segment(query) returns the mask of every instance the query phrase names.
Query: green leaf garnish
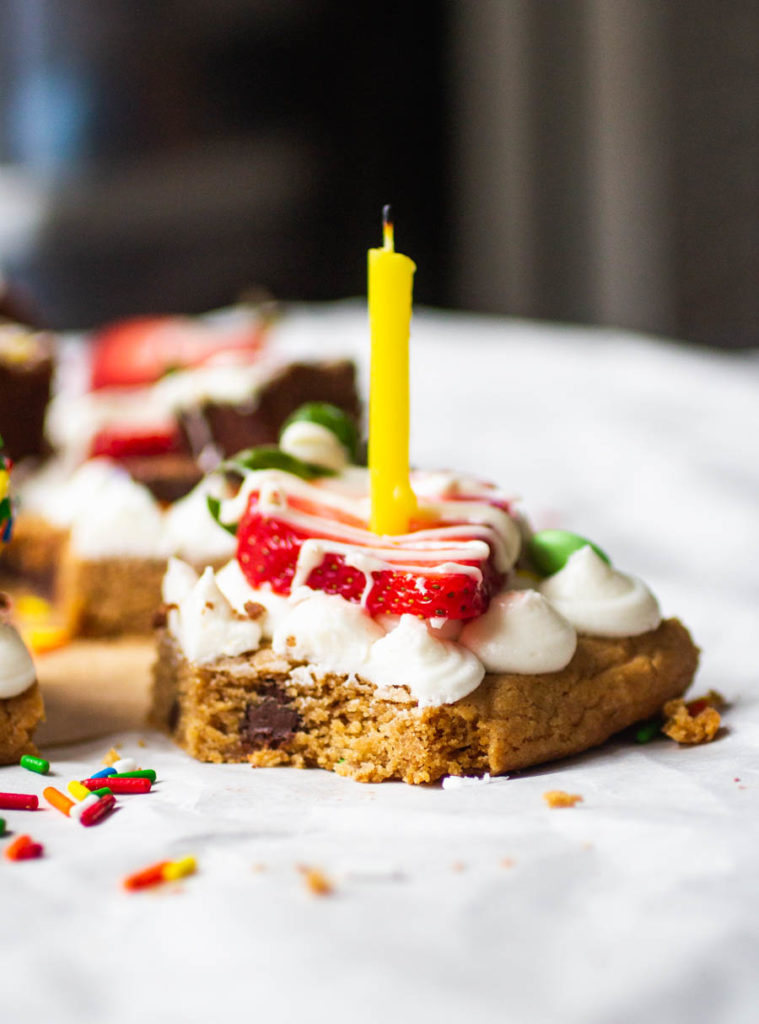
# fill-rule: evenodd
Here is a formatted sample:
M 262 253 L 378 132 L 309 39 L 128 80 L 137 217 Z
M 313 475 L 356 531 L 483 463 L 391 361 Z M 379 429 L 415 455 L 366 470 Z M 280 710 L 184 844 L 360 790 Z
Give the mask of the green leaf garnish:
M 289 454 L 274 446 L 261 446 L 241 451 L 223 462 L 218 468 L 222 471 L 233 471 L 240 472 L 270 469 L 277 469 L 291 473 L 305 480 L 312 480 L 320 477 L 335 476 L 335 471 L 328 468 L 303 461 Z
M 218 524 L 229 533 L 236 537 L 238 527 L 238 523 L 228 524 L 222 522 L 220 517 L 221 501 L 217 498 L 213 497 L 209 495 L 206 499 L 208 508 L 211 515 Z
M 357 426 L 351 417 L 344 411 L 335 405 L 324 402 L 308 402 L 298 408 L 286 419 L 280 432 L 280 438 L 287 427 L 296 422 L 309 422 L 317 424 L 330 430 L 337 438 L 347 451 L 351 461 L 355 461 L 358 452 L 359 436 Z

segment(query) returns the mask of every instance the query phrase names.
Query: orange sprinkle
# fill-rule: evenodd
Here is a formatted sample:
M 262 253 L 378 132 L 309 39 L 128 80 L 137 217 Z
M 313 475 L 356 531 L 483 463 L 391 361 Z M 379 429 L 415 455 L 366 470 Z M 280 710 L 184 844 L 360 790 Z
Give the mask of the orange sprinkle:
M 543 793 L 543 799 L 550 808 L 570 808 L 583 801 L 583 797 L 578 794 L 572 794 L 559 790 L 553 790 Z
M 68 817 L 70 812 L 75 802 L 66 796 L 54 787 L 46 787 L 43 791 L 43 797 L 55 808 Z
M 334 890 L 334 885 L 322 871 L 316 868 L 305 866 L 299 866 L 298 870 L 302 873 L 305 882 L 311 893 L 317 896 L 323 896 L 330 895 Z
M 14 840 L 5 848 L 4 853 L 7 859 L 14 861 L 29 859 L 33 859 L 42 855 L 43 851 L 42 845 L 33 841 L 29 835 L 24 834 L 19 836 Z
M 165 860 L 136 872 L 124 879 L 123 885 L 127 890 L 134 891 L 154 885 L 162 883 L 165 879 L 164 874 L 164 869 L 172 862 Z

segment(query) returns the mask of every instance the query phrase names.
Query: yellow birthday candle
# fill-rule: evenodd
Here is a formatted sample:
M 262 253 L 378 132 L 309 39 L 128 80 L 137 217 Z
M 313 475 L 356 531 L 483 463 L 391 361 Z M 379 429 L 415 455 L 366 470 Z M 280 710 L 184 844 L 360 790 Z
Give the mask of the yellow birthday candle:
M 384 245 L 368 251 L 368 296 L 371 342 L 371 369 L 369 415 L 369 462 L 371 489 L 371 511 L 370 528 L 377 534 L 398 534 L 407 532 L 410 520 L 418 506 L 409 481 L 409 343 L 414 264 L 408 257 L 394 251 L 394 237 L 390 209 L 387 205 L 383 211 Z

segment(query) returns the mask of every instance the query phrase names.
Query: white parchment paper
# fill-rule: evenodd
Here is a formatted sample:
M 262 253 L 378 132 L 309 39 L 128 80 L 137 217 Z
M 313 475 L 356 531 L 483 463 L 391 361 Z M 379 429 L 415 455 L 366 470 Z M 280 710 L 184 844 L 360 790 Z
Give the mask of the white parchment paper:
M 318 771 L 199 765 L 150 730 L 48 751 L 55 775 L 48 781 L 16 767 L 0 768 L 0 790 L 38 792 L 96 769 L 111 742 L 159 773 L 160 782 L 149 796 L 123 797 L 118 812 L 96 828 L 84 829 L 52 810 L 2 813 L 13 833 L 28 831 L 45 845 L 45 858 L 24 864 L 0 860 L 0 1022 L 113 1024 L 241 1021 L 495 1021 L 573 1024 L 755 1022 L 759 1016 L 759 682 L 757 668 L 759 589 L 759 364 L 755 354 L 716 354 L 616 332 L 556 327 L 450 314 L 420 313 L 413 324 L 412 453 L 418 465 L 460 468 L 491 477 L 524 497 L 524 508 L 538 527 L 560 524 L 602 544 L 619 567 L 642 576 L 658 594 L 665 613 L 681 616 L 704 651 L 697 689 L 718 688 L 731 700 L 724 733 L 711 745 L 684 750 L 665 739 L 640 747 L 620 739 L 595 752 L 506 779 L 456 788 L 361 785 Z M 356 353 L 366 374 L 366 316 L 360 304 L 296 310 L 278 329 L 285 352 Z M 198 857 L 199 873 L 183 882 L 138 894 L 123 892 L 121 878 L 145 864 L 187 853 Z M 298 865 L 318 866 L 334 883 L 333 895 L 318 898 L 307 889 Z M 549 810 L 540 795 L 557 787 L 584 796 L 574 809 Z

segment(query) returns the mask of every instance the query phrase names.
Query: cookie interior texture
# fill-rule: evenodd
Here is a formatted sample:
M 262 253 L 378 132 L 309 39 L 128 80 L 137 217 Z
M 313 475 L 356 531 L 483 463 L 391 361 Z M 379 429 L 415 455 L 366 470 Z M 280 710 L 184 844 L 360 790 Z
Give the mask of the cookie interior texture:
M 16 763 L 23 754 L 35 754 L 37 751 L 32 739 L 35 728 L 44 718 L 44 708 L 39 685 L 36 683 L 18 696 L 0 700 L 0 764 Z
M 170 633 L 162 629 L 154 678 L 152 721 L 170 733 L 190 755 L 207 762 L 250 762 L 253 766 L 319 766 L 367 783 L 397 778 L 409 783 L 430 783 L 445 775 L 499 774 L 577 753 L 601 743 L 615 733 L 658 712 L 664 702 L 683 693 L 692 682 L 699 654 L 683 624 L 673 618 L 642 636 L 615 639 L 580 637 L 575 657 L 564 670 L 541 675 L 489 674 L 472 694 L 450 705 L 420 709 L 402 687 L 382 694 L 360 677 L 317 673 L 302 663 L 291 661 L 264 648 L 251 655 L 221 659 L 208 666 L 192 665 L 183 657 Z

